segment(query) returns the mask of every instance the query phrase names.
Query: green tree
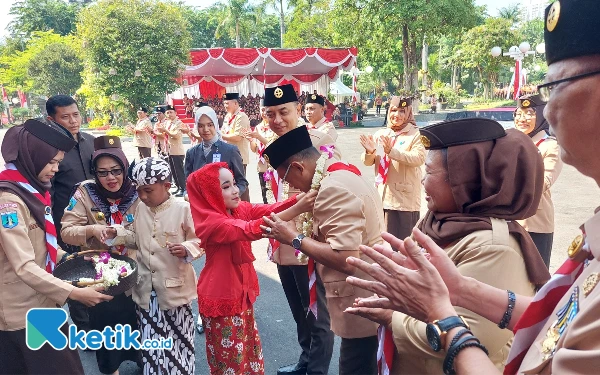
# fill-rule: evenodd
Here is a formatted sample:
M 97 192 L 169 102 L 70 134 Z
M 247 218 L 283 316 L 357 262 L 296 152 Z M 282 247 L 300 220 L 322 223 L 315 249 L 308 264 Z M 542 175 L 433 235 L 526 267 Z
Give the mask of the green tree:
M 75 28 L 77 14 L 79 7 L 77 4 L 69 4 L 62 0 L 20 0 L 12 5 L 9 14 L 15 18 L 9 23 L 8 28 L 13 36 L 22 35 L 29 37 L 34 31 L 48 31 L 52 30 L 56 33 L 64 36 L 70 34 Z
M 261 23 L 262 13 L 260 8 L 249 4 L 248 0 L 227 0 L 227 2 L 220 4 L 221 10 L 217 17 L 221 20 L 215 32 L 215 37 L 220 38 L 225 35 L 228 35 L 235 39 L 235 46 L 239 49 L 242 45 L 242 39 L 249 40 L 250 36 L 257 24 Z
M 102 0 L 84 9 L 80 14 L 78 33 L 82 41 L 84 62 L 84 87 L 79 92 L 83 95 L 89 95 L 93 92 L 95 97 L 116 97 L 133 115 L 133 109 L 141 105 L 148 105 L 163 99 L 166 92 L 173 91 L 178 86 L 175 80 L 180 74 L 181 66 L 189 64 L 189 52 L 191 39 L 188 23 L 184 17 L 182 8 L 172 3 L 146 0 Z M 89 100 L 90 105 L 96 105 L 93 100 Z
M 266 8 L 270 6 L 275 10 L 279 17 L 280 38 L 280 42 L 279 47 L 283 49 L 284 43 L 284 35 L 286 31 L 285 21 L 286 15 L 286 7 L 284 7 L 284 0 L 263 0 L 262 6 Z
M 493 47 L 498 46 L 510 46 L 519 44 L 519 35 L 516 31 L 512 29 L 512 21 L 504 18 L 488 18 L 483 25 L 472 28 L 463 35 L 461 44 L 455 47 L 455 53 L 460 64 L 465 68 L 473 69 L 477 74 L 480 82 L 484 84 L 484 97 L 488 100 L 490 86 L 498 81 L 498 77 L 502 69 L 507 69 L 515 63 L 511 58 L 497 57 L 493 57 L 490 52 Z
M 223 35 L 219 38 L 215 38 L 216 30 L 219 25 L 222 12 L 221 8 L 217 4 L 205 9 L 199 10 L 189 7 L 184 8 L 183 15 L 189 23 L 189 29 L 192 39 L 191 44 L 192 48 L 207 48 L 222 47 L 227 48 L 235 46 L 235 40 L 227 35 Z
M 33 81 L 33 91 L 48 96 L 59 94 L 73 95 L 80 87 L 82 83 L 81 74 L 83 70 L 83 64 L 81 59 L 73 47 L 67 44 L 61 43 L 54 43 L 47 46 L 37 54 L 34 60 L 30 61 L 28 68 L 28 73 Z
M 310 1 L 296 1 L 296 6 L 292 12 L 284 39 L 284 45 L 287 47 L 332 47 L 334 44 L 332 31 L 330 27 L 330 18 L 333 12 L 330 8 L 330 3 L 328 0 Z
M 518 23 L 520 20 L 521 16 L 520 5 L 516 3 L 515 3 L 499 9 L 498 14 L 499 17 L 502 18 L 509 20 L 514 24 Z

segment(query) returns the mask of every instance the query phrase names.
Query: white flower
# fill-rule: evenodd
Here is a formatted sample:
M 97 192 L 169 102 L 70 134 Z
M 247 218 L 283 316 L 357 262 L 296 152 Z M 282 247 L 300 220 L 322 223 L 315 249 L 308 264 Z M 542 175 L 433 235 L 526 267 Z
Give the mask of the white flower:
M 243 323 L 243 319 L 237 316 L 235 316 L 232 318 L 232 322 L 234 326 L 242 326 Z
M 236 375 L 234 370 L 231 368 L 227 368 L 224 373 L 224 375 Z
M 237 346 L 236 347 L 237 351 L 241 353 L 243 350 L 243 343 L 239 343 L 235 345 Z
M 260 369 L 260 363 L 256 362 L 251 362 L 250 365 L 253 372 L 258 372 Z
M 221 342 L 222 347 L 227 348 L 228 348 L 232 347 L 234 342 L 228 339 L 224 338 L 223 338 Z

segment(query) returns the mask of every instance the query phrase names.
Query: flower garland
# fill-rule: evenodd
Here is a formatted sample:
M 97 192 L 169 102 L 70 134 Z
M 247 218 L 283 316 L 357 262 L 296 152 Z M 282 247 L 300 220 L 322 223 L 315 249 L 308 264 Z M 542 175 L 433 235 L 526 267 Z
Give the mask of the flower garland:
M 97 255 L 92 257 L 92 260 L 95 264 L 96 275 L 94 279 L 88 278 L 80 278 L 79 281 L 83 283 L 96 286 L 101 284 L 105 287 L 115 286 L 119 284 L 119 279 L 128 275 L 133 272 L 132 268 L 128 262 L 112 258 L 108 252 L 102 252 L 99 256 Z
M 311 191 L 318 191 L 320 188 L 322 179 L 324 178 L 325 166 L 326 161 L 332 156 L 327 152 L 323 152 L 320 158 L 317 160 L 315 172 L 312 179 L 311 186 Z M 300 215 L 297 228 L 303 235 L 310 238 L 313 234 L 313 216 L 312 212 L 307 212 Z M 298 260 L 302 263 L 308 262 L 308 256 L 298 250 L 296 250 L 295 254 Z M 322 146 L 321 149 L 323 151 Z

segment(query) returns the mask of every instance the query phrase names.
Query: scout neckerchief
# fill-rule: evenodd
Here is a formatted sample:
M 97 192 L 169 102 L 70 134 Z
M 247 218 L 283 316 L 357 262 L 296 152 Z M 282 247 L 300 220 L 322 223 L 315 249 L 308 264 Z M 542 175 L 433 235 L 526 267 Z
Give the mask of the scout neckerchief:
M 388 154 L 384 154 L 383 157 L 380 157 L 380 161 L 378 167 L 378 174 L 377 174 L 375 183 L 377 187 L 381 184 L 386 184 L 390 165 L 391 164 L 391 160 Z M 397 141 L 398 137 L 404 133 L 409 132 L 407 131 L 411 129 L 402 129 L 401 131 L 395 132 L 393 143 L 392 145 L 392 149 L 394 148 Z M 405 144 L 403 140 L 400 145 Z M 410 124 L 406 125 L 410 127 Z
M 263 143 L 257 140 L 257 152 L 259 157 L 259 161 L 264 164 L 266 164 L 266 162 L 263 156 L 264 150 L 265 152 L 266 147 Z M 263 121 L 259 126 L 259 130 L 262 134 L 265 139 L 269 139 L 269 133 L 270 129 L 267 124 L 266 125 Z
M 45 268 L 48 273 L 52 273 L 56 265 L 57 259 L 57 237 L 56 229 L 51 212 L 51 197 L 48 191 L 43 195 L 37 191 L 17 169 L 15 165 L 11 163 L 6 163 L 6 170 L 0 172 L 0 180 L 5 180 L 18 182 L 20 186 L 32 193 L 32 194 L 44 204 L 45 208 L 44 216 L 45 220 L 45 234 L 47 254 L 45 264 Z
M 276 170 L 268 169 L 263 176 L 265 182 L 271 185 L 271 189 L 275 202 L 281 202 L 283 197 L 284 189 L 284 181 L 280 179 Z M 274 239 L 270 238 L 269 241 L 269 246 L 267 250 L 267 256 L 269 261 L 274 261 L 274 255 L 280 246 L 280 242 Z
M 223 132 L 224 133 L 228 135 L 231 130 L 231 125 L 232 123 L 240 112 L 241 112 L 241 109 L 238 108 L 238 109 L 235 113 L 231 115 L 229 119 L 226 127 L 224 127 Z
M 100 210 L 98 218 L 101 222 L 100 216 L 100 212 L 105 221 L 110 225 L 122 224 L 123 220 L 123 215 L 132 205 L 138 198 L 137 192 L 128 197 L 124 197 L 117 200 L 113 203 L 108 202 L 105 198 L 100 195 L 96 189 L 96 183 L 87 183 L 82 186 L 84 186 L 96 208 Z M 124 246 L 117 246 L 113 249 L 118 251 L 124 256 L 127 252 L 127 248 Z
M 536 143 L 536 147 L 539 147 L 541 144 L 542 143 L 547 139 L 549 138 L 548 135 L 545 135 L 544 137 L 537 142 Z
M 307 128 L 309 129 L 313 129 L 318 130 L 320 126 L 321 126 L 325 123 L 326 119 L 326 118 L 324 115 L 317 123 L 313 125 L 310 121 L 306 123 Z
M 383 325 L 380 325 L 377 332 L 378 340 L 377 362 L 378 372 L 379 375 L 390 375 L 393 363 L 394 353 L 395 355 L 396 350 L 392 332 Z
M 167 156 L 168 133 L 161 133 L 164 140 L 163 141 L 159 140 L 157 140 L 157 136 L 156 136 L 153 131 L 152 135 L 153 139 L 154 140 L 159 157 L 164 158 Z M 161 120 L 163 121 L 158 120 L 156 125 L 162 124 L 164 128 L 164 122 L 165 124 L 166 120 Z
M 571 259 L 567 259 L 551 278 L 535 295 L 532 301 L 523 314 L 513 329 L 514 334 L 514 338 L 504 371 L 504 375 L 513 375 L 517 373 L 525 356 L 530 348 L 533 344 L 559 302 L 568 291 L 584 269 L 584 263 L 578 262 Z M 582 239 L 583 243 L 582 247 L 585 247 L 585 232 Z
M 317 300 L 316 277 L 316 266 L 315 262 L 313 258 L 309 258 L 308 263 L 309 285 L 309 308 L 315 317 L 317 317 Z M 327 172 L 331 173 L 342 170 L 348 171 L 357 175 L 357 176 L 361 176 L 360 170 L 356 166 L 342 162 L 337 162 L 332 164 L 327 168 Z

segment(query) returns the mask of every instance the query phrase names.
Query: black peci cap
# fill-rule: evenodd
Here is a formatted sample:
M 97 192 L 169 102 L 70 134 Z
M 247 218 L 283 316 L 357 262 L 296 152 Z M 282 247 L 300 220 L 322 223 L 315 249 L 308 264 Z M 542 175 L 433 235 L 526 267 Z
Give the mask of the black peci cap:
M 453 146 L 489 141 L 506 136 L 506 133 L 502 125 L 495 121 L 490 119 L 480 118 L 469 118 L 444 122 L 424 127 L 420 129 L 421 141 L 425 148 L 431 150 L 443 149 Z
M 156 106 L 154 109 L 154 111 L 158 113 L 159 112 L 163 113 L 163 115 L 166 111 L 166 106 L 162 105 L 160 106 Z
M 165 107 L 165 111 L 167 111 L 171 110 L 175 111 L 175 109 L 173 105 L 168 105 Z
M 315 94 L 311 94 L 307 96 L 306 104 L 312 103 L 319 104 L 322 106 L 325 106 L 325 100 L 323 96 Z
M 313 146 L 307 126 L 300 126 L 288 132 L 283 135 L 270 144 L 264 151 L 263 155 L 269 164 L 275 169 L 276 169 L 283 163 L 292 156 L 304 150 Z
M 266 88 L 264 98 L 264 106 L 268 107 L 271 106 L 275 106 L 292 102 L 298 101 L 296 93 L 293 86 L 291 84 L 287 84 L 271 88 Z
M 223 100 L 238 100 L 239 98 L 239 93 L 226 93 L 223 98 Z
M 590 55 L 600 54 L 600 38 L 597 37 L 600 33 L 600 3 L 596 0 L 557 0 L 545 9 L 545 24 L 544 33 L 546 56 L 547 63 L 551 64 L 555 62 L 571 58 Z
M 148 112 L 148 108 L 146 107 L 140 106 L 142 107 L 138 107 L 137 110 L 139 113 L 140 111 L 146 113 Z

